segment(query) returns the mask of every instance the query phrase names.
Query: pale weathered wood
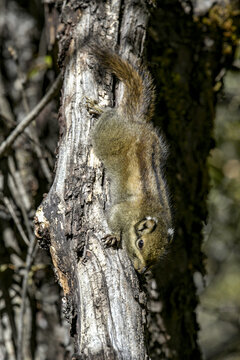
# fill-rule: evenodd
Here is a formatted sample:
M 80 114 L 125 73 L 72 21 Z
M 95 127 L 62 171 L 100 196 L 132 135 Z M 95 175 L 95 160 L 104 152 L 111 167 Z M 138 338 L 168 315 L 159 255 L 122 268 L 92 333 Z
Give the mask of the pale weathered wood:
M 65 295 L 64 301 L 67 313 L 72 323 L 72 333 L 75 337 L 76 351 L 76 358 L 81 355 L 81 359 L 143 359 L 148 357 L 145 345 L 145 294 L 139 287 L 138 278 L 124 249 L 105 249 L 100 239 L 109 233 L 103 210 L 109 205 L 109 185 L 100 162 L 94 155 L 91 144 L 91 131 L 97 118 L 89 114 L 86 103 L 86 97 L 96 100 L 101 106 L 113 106 L 113 97 L 114 83 L 112 77 L 104 71 L 100 73 L 95 71 L 95 60 L 89 55 L 87 47 L 82 45 L 86 38 L 99 42 L 112 49 L 119 45 L 120 53 L 135 64 L 142 55 L 144 49 L 148 12 L 144 1 L 110 1 L 71 2 L 66 11 L 66 6 L 61 9 L 66 31 L 61 33 L 60 59 L 65 63 L 65 68 L 60 116 L 62 136 L 59 143 L 58 155 L 55 178 L 51 189 L 36 213 L 36 233 L 42 245 L 49 248 L 54 266 Z M 114 95 L 118 104 L 122 92 L 122 85 Z

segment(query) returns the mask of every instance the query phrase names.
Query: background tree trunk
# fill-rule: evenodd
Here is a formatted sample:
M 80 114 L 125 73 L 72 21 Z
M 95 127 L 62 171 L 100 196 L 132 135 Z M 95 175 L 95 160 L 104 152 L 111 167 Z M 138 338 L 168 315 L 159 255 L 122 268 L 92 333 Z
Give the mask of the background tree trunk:
M 207 197 L 209 189 L 209 178 L 207 160 L 210 150 L 215 145 L 212 136 L 217 92 L 221 89 L 225 66 L 232 63 L 236 46 L 236 28 L 233 23 L 238 21 L 237 11 L 234 17 L 234 3 L 225 7 L 216 4 L 209 12 L 198 14 L 195 10 L 191 2 L 181 3 L 177 0 L 162 0 L 152 14 L 149 26 L 149 59 L 151 63 L 151 69 L 157 84 L 157 115 L 154 122 L 163 130 L 169 145 L 169 156 L 167 164 L 167 181 L 169 185 L 172 199 L 175 222 L 175 240 L 165 262 L 160 263 L 154 274 L 157 285 L 158 295 L 156 291 L 156 285 L 153 280 L 153 289 L 150 288 L 152 313 L 150 322 L 151 342 L 151 358 L 158 360 L 161 353 L 161 357 L 169 359 L 201 359 L 201 352 L 197 343 L 199 326 L 196 317 L 196 308 L 198 304 L 196 281 L 205 275 L 204 256 L 201 249 L 203 240 L 203 225 L 207 220 Z M 226 32 L 226 26 L 230 19 L 229 33 Z M 158 309 L 162 309 L 161 313 L 162 319 L 159 315 Z M 202 2 L 201 11 L 205 7 Z M 156 331 L 161 336 L 156 336 Z

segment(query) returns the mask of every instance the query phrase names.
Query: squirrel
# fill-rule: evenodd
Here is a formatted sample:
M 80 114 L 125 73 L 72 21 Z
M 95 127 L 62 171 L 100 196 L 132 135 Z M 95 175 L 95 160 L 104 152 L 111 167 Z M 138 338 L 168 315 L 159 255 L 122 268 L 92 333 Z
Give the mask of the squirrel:
M 143 273 L 163 256 L 173 237 L 174 231 L 172 225 L 172 219 L 167 189 L 162 170 L 166 155 L 166 146 L 162 138 L 150 122 L 154 112 L 155 91 L 150 73 L 143 67 L 137 69 L 127 61 L 123 59 L 117 54 L 94 45 L 91 49 L 100 66 L 114 74 L 124 85 L 124 94 L 120 105 L 116 108 L 103 110 L 101 115 L 94 127 L 92 135 L 92 141 L 94 153 L 102 162 L 110 179 L 111 208 L 107 212 L 107 222 L 112 233 L 109 239 L 109 244 L 114 239 L 124 241 L 129 256 L 135 268 L 139 273 Z

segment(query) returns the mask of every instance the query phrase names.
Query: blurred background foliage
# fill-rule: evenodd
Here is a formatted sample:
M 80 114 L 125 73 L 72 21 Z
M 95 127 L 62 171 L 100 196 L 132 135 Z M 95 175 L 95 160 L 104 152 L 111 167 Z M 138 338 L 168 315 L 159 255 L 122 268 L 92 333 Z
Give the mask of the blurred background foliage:
M 240 48 L 238 47 L 232 70 L 228 71 L 224 77 L 222 90 L 219 94 L 217 103 L 214 136 L 217 145 L 211 152 L 209 158 L 209 168 L 211 189 L 208 198 L 209 219 L 205 229 L 204 251 L 207 256 L 206 264 L 207 274 L 204 287 L 199 281 L 200 304 L 198 313 L 201 328 L 200 337 L 200 344 L 207 359 L 240 360 L 240 354 L 240 66 Z
M 61 298 L 61 291 L 56 281 L 51 263 L 50 256 L 36 244 L 33 227 L 33 221 L 35 212 L 43 197 L 44 193 L 48 192 L 52 181 L 58 137 L 58 126 L 57 115 L 59 104 L 59 97 L 55 98 L 44 108 L 31 125 L 16 141 L 6 156 L 0 159 L 0 360 L 7 359 L 57 359 L 67 359 L 73 351 L 67 322 L 62 313 Z M 57 65 L 52 60 L 54 53 L 48 46 L 45 35 L 44 4 L 39 0 L 28 1 L 0 0 L 0 7 L 0 143 L 10 134 L 12 130 L 39 102 L 56 77 Z M 24 283 L 27 278 L 27 287 L 24 310 L 22 303 Z M 17 350 L 21 340 L 24 344 L 22 357 Z M 34 245 L 31 252 L 29 244 Z M 22 322 L 20 319 L 24 312 Z M 27 265 L 29 261 L 29 270 Z

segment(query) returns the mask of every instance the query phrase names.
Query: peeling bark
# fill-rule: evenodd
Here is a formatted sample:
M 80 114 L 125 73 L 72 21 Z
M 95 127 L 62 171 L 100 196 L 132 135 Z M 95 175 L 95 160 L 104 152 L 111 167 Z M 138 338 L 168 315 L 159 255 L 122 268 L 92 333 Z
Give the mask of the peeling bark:
M 126 253 L 125 248 L 113 249 L 105 249 L 101 240 L 109 231 L 103 211 L 109 204 L 109 184 L 101 164 L 92 151 L 91 142 L 91 130 L 97 119 L 89 115 L 86 104 L 86 97 L 96 100 L 101 106 L 113 106 L 113 101 L 119 102 L 123 87 L 117 89 L 114 100 L 112 93 L 115 89 L 115 83 L 109 75 L 97 78 L 93 68 L 93 62 L 88 53 L 87 48 L 80 46 L 87 38 L 102 43 L 107 47 L 114 49 L 118 44 L 121 54 L 133 62 L 143 54 L 148 14 L 144 1 L 111 1 L 107 2 L 101 1 L 72 1 L 66 5 L 58 1 L 54 11 L 58 11 L 62 24 L 56 26 L 59 31 L 60 42 L 59 57 L 60 64 L 65 70 L 60 114 L 61 136 L 59 144 L 55 178 L 52 187 L 36 213 L 36 232 L 41 244 L 49 249 L 59 282 L 63 288 L 65 308 L 72 325 L 72 334 L 75 338 L 75 358 L 88 359 L 143 359 L 148 357 L 145 345 L 145 313 L 146 297 L 139 284 L 139 280 Z

